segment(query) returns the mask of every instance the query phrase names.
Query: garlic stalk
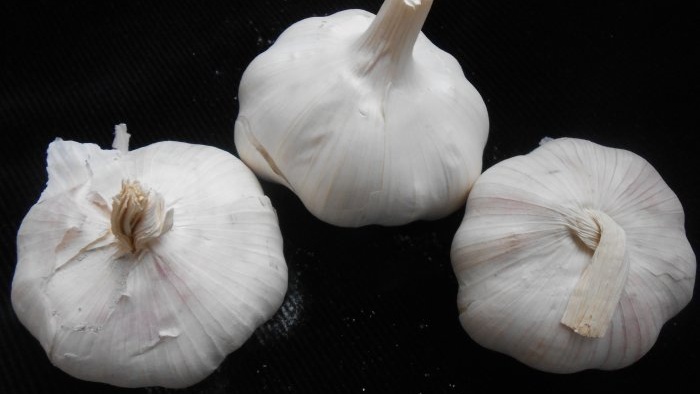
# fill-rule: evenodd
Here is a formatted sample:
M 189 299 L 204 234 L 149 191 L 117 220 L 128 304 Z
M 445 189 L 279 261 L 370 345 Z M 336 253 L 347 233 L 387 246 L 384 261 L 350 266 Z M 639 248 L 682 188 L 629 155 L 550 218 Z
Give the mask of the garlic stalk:
M 282 240 L 275 212 L 252 172 L 233 155 L 213 147 L 166 141 L 128 152 L 129 136 L 124 125 L 118 125 L 112 150 L 102 150 L 98 146 L 57 139 L 48 146 L 48 185 L 24 219 L 17 236 L 18 261 L 12 285 L 12 305 L 20 321 L 38 339 L 53 364 L 76 378 L 126 387 L 154 386 L 181 387 L 192 385 L 209 375 L 229 353 L 241 346 L 259 325 L 271 317 L 279 307 L 287 289 L 287 269 L 282 250 Z
M 123 181 L 120 193 L 113 198 L 111 221 L 111 230 L 117 241 L 121 250 L 125 253 L 138 253 L 145 249 L 149 242 L 157 239 L 172 227 L 173 213 L 172 208 L 165 213 L 164 201 L 161 195 L 155 192 L 145 192 L 140 184 L 135 181 Z
M 451 253 L 452 264 L 459 283 L 458 303 L 461 323 L 472 339 L 486 347 L 509 355 L 534 368 L 551 372 L 566 373 L 593 368 L 610 370 L 628 366 L 643 356 L 653 345 L 664 323 L 685 307 L 692 297 L 696 268 L 696 259 L 685 235 L 683 209 L 677 197 L 648 162 L 629 151 L 604 147 L 585 140 L 563 138 L 547 142 L 529 154 L 508 159 L 491 167 L 477 180 L 468 198 L 465 216 L 454 238 Z
M 561 322 L 578 334 L 590 337 L 603 337 L 611 320 L 621 296 L 627 280 L 629 269 L 629 259 L 625 257 L 626 241 L 625 231 L 603 212 L 589 209 L 583 209 L 580 215 L 570 217 L 575 224 L 568 226 L 593 253 L 590 264 L 585 268 L 570 297 Z
M 235 126 L 235 142 L 239 157 L 262 178 L 283 184 L 296 194 L 313 215 L 329 223 L 341 226 L 356 227 L 370 224 L 397 225 L 421 219 L 437 219 L 462 207 L 472 184 L 481 172 L 483 151 L 488 133 L 488 114 L 481 96 L 465 77 L 460 65 L 452 56 L 433 45 L 420 30 L 433 2 L 429 0 L 386 0 L 376 16 L 363 10 L 345 10 L 329 16 L 309 18 L 290 26 L 268 50 L 256 57 L 244 72 L 239 89 L 240 110 Z

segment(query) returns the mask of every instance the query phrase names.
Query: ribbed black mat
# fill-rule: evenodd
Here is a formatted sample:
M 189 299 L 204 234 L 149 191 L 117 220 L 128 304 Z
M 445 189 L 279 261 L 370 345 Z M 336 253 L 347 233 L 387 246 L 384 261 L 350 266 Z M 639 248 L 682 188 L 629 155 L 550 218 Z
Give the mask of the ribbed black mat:
M 171 392 L 163 389 L 126 390 L 74 379 L 51 365 L 37 341 L 19 324 L 10 304 L 10 287 L 16 261 L 15 238 L 20 221 L 45 187 L 45 148 L 55 137 L 110 146 L 115 123 L 127 122 L 133 148 L 168 139 L 212 145 L 232 152 L 238 83 L 246 65 L 292 23 L 308 16 L 328 14 L 351 7 L 377 11 L 380 0 L 259 1 L 223 0 L 121 1 L 64 1 L 9 0 L 0 4 L 0 247 L 0 393 L 103 392 Z M 488 351 L 471 341 L 458 323 L 456 304 L 457 285 L 449 260 L 449 248 L 464 211 L 441 220 L 390 228 L 338 229 L 314 219 L 290 191 L 272 184 L 262 183 L 279 214 L 290 275 L 290 292 L 280 312 L 203 382 L 182 392 L 194 393 L 464 393 L 501 391 L 510 387 L 531 392 L 590 392 L 617 390 L 629 392 L 658 385 L 669 390 L 698 386 L 700 355 L 700 308 L 696 300 L 665 326 L 654 348 L 634 366 L 614 372 L 589 371 L 572 375 L 554 375 L 535 371 L 505 356 Z M 571 136 L 630 150 L 646 158 L 658 170 L 685 206 L 687 234 L 697 253 L 700 246 L 699 149 L 700 78 L 699 71 L 700 15 L 696 1 L 478 1 L 436 0 L 423 30 L 436 45 L 453 54 L 487 103 L 492 128 L 484 156 L 485 168 L 509 157 L 531 151 L 543 137 Z

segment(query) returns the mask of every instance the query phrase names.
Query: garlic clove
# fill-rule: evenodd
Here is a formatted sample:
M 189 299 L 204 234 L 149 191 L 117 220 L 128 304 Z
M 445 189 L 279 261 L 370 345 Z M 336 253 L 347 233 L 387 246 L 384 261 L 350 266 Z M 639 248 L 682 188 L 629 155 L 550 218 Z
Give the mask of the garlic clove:
M 411 2 L 386 0 L 377 16 L 362 10 L 347 10 L 325 17 L 308 18 L 289 27 L 269 49 L 254 59 L 245 71 L 239 89 L 240 110 L 235 126 L 235 144 L 240 157 L 262 178 L 283 184 L 297 194 L 309 211 L 322 220 L 339 226 L 356 227 L 371 224 L 398 225 L 421 219 L 437 219 L 463 206 L 468 191 L 481 170 L 483 150 L 488 132 L 488 118 L 485 105 L 478 92 L 466 79 L 458 62 L 450 55 L 437 48 L 420 31 L 432 1 Z
M 53 364 L 77 378 L 127 387 L 155 386 L 186 387 L 203 379 L 215 369 L 227 355 L 242 345 L 257 327 L 274 314 L 286 294 L 287 274 L 277 216 L 268 198 L 264 196 L 255 176 L 236 157 L 215 148 L 169 141 L 130 151 L 96 151 L 93 146 L 58 140 L 49 147 L 49 179 L 47 190 L 24 218 L 18 234 L 18 262 L 12 286 L 12 304 L 20 320 L 39 341 Z M 64 175 L 61 169 L 75 169 L 74 175 Z M 125 130 L 118 131 L 116 140 L 123 140 Z M 133 201 L 146 202 L 142 211 Z
M 469 196 L 465 216 L 454 238 L 451 253 L 453 267 L 459 283 L 458 303 L 461 322 L 470 337 L 485 347 L 510 355 L 528 365 L 545 371 L 567 373 L 587 369 L 618 369 L 634 363 L 652 347 L 664 323 L 684 308 L 693 294 L 696 259 L 685 235 L 683 209 L 678 199 L 649 163 L 631 152 L 608 148 L 583 140 L 563 138 L 547 142 L 529 154 L 508 159 L 490 168 L 479 178 Z M 606 302 L 616 299 L 608 316 Z M 590 310 L 591 314 L 580 314 L 578 307 Z M 587 281 L 586 275 L 595 275 L 597 280 Z M 600 269 L 610 271 L 601 275 L 594 273 Z M 600 260 L 597 269 L 596 256 L 608 256 Z M 602 245 L 610 240 L 614 247 Z

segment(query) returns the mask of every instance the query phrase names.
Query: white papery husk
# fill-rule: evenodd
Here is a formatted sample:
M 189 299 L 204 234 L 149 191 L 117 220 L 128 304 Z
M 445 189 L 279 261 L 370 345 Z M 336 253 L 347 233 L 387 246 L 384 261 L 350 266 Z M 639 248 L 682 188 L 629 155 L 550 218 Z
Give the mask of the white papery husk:
M 102 150 L 96 145 L 56 139 L 48 148 L 48 183 L 38 202 L 30 209 L 22 223 L 17 237 L 18 261 L 12 286 L 12 304 L 19 319 L 39 341 L 53 364 L 76 378 L 127 387 L 151 386 L 184 387 L 200 381 L 216 369 L 227 355 L 242 345 L 258 326 L 271 317 L 282 303 L 287 287 L 287 269 L 282 250 L 282 240 L 275 211 L 252 172 L 232 154 L 213 147 L 168 141 L 127 152 L 128 137 L 124 126 L 118 126 L 114 150 Z M 112 198 L 118 194 L 123 180 L 138 181 L 144 188 L 162 196 L 166 210 L 172 210 L 172 228 L 137 253 L 123 253 L 110 229 Z
M 384 19 L 369 48 L 361 48 L 362 39 L 375 18 L 375 14 L 355 9 L 342 11 L 329 16 L 304 19 L 285 30 L 272 46 L 253 60 L 244 72 L 239 89 L 240 108 L 235 127 L 235 144 L 240 158 L 261 177 L 284 185 L 293 191 L 312 214 L 324 221 L 338 226 L 355 227 L 371 224 L 398 225 L 421 219 L 428 220 L 444 216 L 464 205 L 468 191 L 481 172 L 483 151 L 488 133 L 488 117 L 485 104 L 476 89 L 469 83 L 455 58 L 435 46 L 420 30 L 432 1 L 387 0 L 382 7 Z M 408 37 L 417 34 L 414 47 Z
M 547 142 L 529 154 L 508 159 L 486 170 L 475 184 L 468 199 L 465 216 L 454 238 L 451 253 L 452 262 L 459 284 L 458 303 L 461 323 L 471 338 L 483 346 L 509 355 L 534 368 L 551 372 L 568 373 L 586 369 L 615 369 L 628 366 L 643 356 L 654 344 L 664 323 L 679 312 L 691 299 L 695 280 L 696 260 L 685 234 L 683 209 L 677 197 L 648 162 L 630 151 L 604 147 L 584 140 L 562 138 Z M 579 335 L 561 322 L 568 300 L 583 271 L 591 261 L 592 251 L 581 242 L 569 226 L 571 218 L 587 209 L 602 211 L 622 228 L 626 235 L 625 258 L 629 259 L 628 276 L 610 323 L 603 337 L 592 338 Z

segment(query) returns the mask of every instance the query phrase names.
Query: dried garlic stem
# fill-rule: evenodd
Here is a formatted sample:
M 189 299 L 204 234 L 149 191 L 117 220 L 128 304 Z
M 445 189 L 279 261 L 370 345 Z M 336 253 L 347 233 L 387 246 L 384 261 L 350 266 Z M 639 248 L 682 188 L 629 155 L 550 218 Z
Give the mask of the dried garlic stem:
M 134 253 L 143 249 L 146 244 L 170 230 L 172 224 L 173 210 L 165 211 L 163 198 L 156 192 L 145 192 L 138 181 L 122 181 L 122 187 L 120 193 L 113 198 L 111 221 L 111 230 L 118 241 L 121 249 L 126 253 Z
M 622 228 L 603 212 L 592 210 L 585 210 L 583 215 L 578 216 L 572 220 L 569 226 L 585 245 L 594 251 L 591 262 L 584 270 L 569 299 L 568 304 L 561 322 L 582 336 L 598 338 L 604 336 L 617 306 L 627 279 L 629 268 L 629 262 L 625 255 L 626 234 Z
M 414 46 L 432 5 L 433 0 L 386 0 L 369 27 L 359 39 L 357 45 L 359 61 L 356 70 L 361 75 L 368 75 L 379 63 L 387 61 L 387 68 L 377 76 L 381 78 L 390 78 L 401 73 L 412 56 Z

